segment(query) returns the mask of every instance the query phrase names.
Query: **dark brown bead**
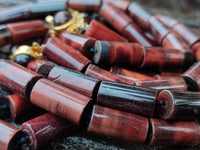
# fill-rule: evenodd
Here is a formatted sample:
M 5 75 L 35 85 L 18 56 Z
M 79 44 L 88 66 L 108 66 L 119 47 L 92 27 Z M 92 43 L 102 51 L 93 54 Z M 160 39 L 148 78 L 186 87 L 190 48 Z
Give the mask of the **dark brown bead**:
M 57 12 L 54 16 L 54 26 L 57 26 L 62 25 L 71 20 L 72 19 L 72 15 L 67 11 L 61 11 Z
M 69 0 L 68 3 L 69 6 L 80 11 L 84 11 L 88 12 L 86 11 L 95 12 L 93 11 L 98 12 L 101 6 L 101 2 L 102 4 L 101 0 L 83 0 L 85 1 L 81 0 Z
M 144 87 L 151 88 L 155 89 L 159 91 L 166 90 L 174 90 L 183 91 L 187 91 L 187 86 L 185 80 L 182 78 L 174 78 L 170 79 L 160 80 L 156 80 L 140 81 L 136 81 L 136 85 L 139 86 Z
M 124 29 L 122 33 L 123 36 L 127 38 L 129 42 L 136 43 L 138 43 L 146 47 L 151 47 L 153 46 L 149 39 L 145 36 L 144 32 L 134 23 L 132 23 L 130 24 L 124 28 Z
M 48 113 L 23 123 L 21 127 L 23 132 L 27 134 L 29 137 L 29 141 L 28 146 L 32 149 L 37 149 L 51 142 L 57 138 L 59 138 L 63 136 L 65 136 L 69 133 L 73 131 L 77 128 L 77 126 L 70 122 L 66 121 L 51 114 Z
M 107 63 L 110 65 L 115 65 L 136 66 L 140 66 L 142 63 L 144 56 L 144 49 L 141 45 L 137 44 L 127 43 L 115 42 L 97 41 L 96 41 L 94 49 L 98 52 L 94 54 L 94 58 L 93 59 L 96 64 L 102 64 Z
M 127 42 L 127 39 L 126 39 L 110 29 L 105 26 L 99 22 L 95 20 L 92 20 L 89 25 L 89 26 L 84 34 L 86 37 L 90 37 L 94 38 L 98 40 L 107 41 L 112 41 L 123 42 Z
M 112 81 L 121 83 L 130 84 L 134 84 L 134 82 L 125 78 L 121 77 L 110 72 L 94 65 L 90 64 L 86 70 L 85 74 L 89 76 L 97 78 L 103 80 Z
M 47 77 L 51 69 L 56 66 L 56 64 L 50 61 L 44 60 L 39 60 L 35 59 L 28 63 L 27 68 L 44 76 Z
M 186 82 L 189 86 L 189 89 L 187 90 L 198 91 L 200 90 L 200 61 L 196 63 L 187 70 L 182 76 L 186 81 Z
M 62 33 L 61 33 L 59 37 L 60 39 L 70 46 L 84 54 L 86 56 L 90 56 L 91 54 L 90 49 L 93 48 L 96 40 L 92 38 L 84 37 L 86 36 L 74 34 L 67 31 L 66 31 Z
M 199 144 L 200 140 L 200 128 L 198 123 L 196 122 L 187 122 L 181 121 L 177 122 L 173 121 L 167 121 L 155 119 L 150 119 L 150 138 L 149 145 L 158 145 L 179 146 L 183 146 L 181 147 L 188 146 L 193 146 Z
M 26 96 L 24 97 L 29 98 L 32 87 L 40 78 L 43 78 L 40 75 L 25 68 L 19 65 L 8 60 L 0 60 L 0 84 L 13 92 L 21 95 L 22 96 Z
M 125 111 L 144 116 L 153 117 L 154 115 L 155 103 L 157 95 L 157 91 L 152 89 L 135 86 L 117 83 L 113 82 L 103 81 L 100 85 L 97 96 L 97 104 Z
M 11 120 L 15 121 L 19 119 L 28 116 L 26 117 L 30 116 L 29 117 L 32 115 L 33 117 L 35 113 L 39 114 L 40 110 L 40 109 L 33 105 L 29 102 L 27 101 L 22 97 L 16 94 L 11 94 L 13 95 L 8 95 L 7 97 L 8 103 L 9 101 Z
M 163 106 L 157 105 L 157 107 L 156 109 L 158 114 L 161 118 L 166 120 L 173 119 L 185 120 L 186 119 L 195 119 L 196 116 L 200 116 L 200 109 L 198 105 L 199 105 L 200 99 L 200 93 L 191 92 L 173 91 L 164 90 L 158 95 L 157 100 L 161 100 L 166 104 Z
M 129 113 L 108 108 L 99 106 L 96 105 L 94 108 L 91 120 L 89 124 L 88 131 L 97 133 L 102 134 L 108 136 L 110 136 L 124 140 L 136 143 L 143 143 L 146 139 L 148 131 L 148 127 L 149 127 L 147 118 L 146 118 Z
M 45 32 L 46 32 L 46 28 L 44 24 L 41 20 L 33 20 L 35 21 L 30 21 L 14 23 L 7 24 L 7 26 L 12 33 L 12 42 L 15 43 L 26 41 L 30 39 L 37 38 L 35 37 L 40 37 L 44 36 Z
M 144 80 L 152 80 L 153 78 L 153 77 L 137 72 L 128 70 L 121 68 L 111 67 L 110 72 L 116 74 L 120 76 L 128 79 L 133 81 L 134 82 Z
M 84 111 L 86 111 L 90 105 L 91 98 L 89 98 L 69 89 L 50 81 L 45 79 L 40 79 L 35 85 L 32 90 L 30 98 L 30 101 L 37 106 L 38 106 L 58 116 L 66 119 L 76 124 L 81 124 L 82 122 Z
M 146 25 L 151 16 L 151 14 L 150 14 L 136 3 L 132 2 L 129 6 L 128 9 L 128 13 L 137 23 L 138 24 L 144 29 L 146 29 Z
M 93 97 L 93 94 L 96 94 L 95 91 L 99 84 L 100 80 L 95 78 L 90 77 L 76 72 L 71 70 L 66 69 L 62 67 L 56 66 L 49 72 L 48 79 L 52 81 L 62 85 L 75 91 L 79 93 L 89 97 Z
M 17 145 L 19 141 L 24 135 L 22 131 L 20 129 L 13 126 L 1 120 L 0 121 L 0 146 L 1 150 L 20 150 L 21 148 Z
M 44 46 L 42 50 L 43 56 L 44 56 L 51 61 L 52 61 L 57 64 L 67 68 L 75 70 L 79 72 L 83 71 L 87 66 L 90 62 L 90 60 L 85 57 L 78 51 L 77 51 L 57 38 L 53 37 L 55 38 L 52 38 L 48 39 Z
M 14 62 L 22 66 L 26 67 L 30 61 L 34 60 L 35 58 L 33 56 L 25 54 L 18 54 L 20 55 L 16 55 L 13 59 Z

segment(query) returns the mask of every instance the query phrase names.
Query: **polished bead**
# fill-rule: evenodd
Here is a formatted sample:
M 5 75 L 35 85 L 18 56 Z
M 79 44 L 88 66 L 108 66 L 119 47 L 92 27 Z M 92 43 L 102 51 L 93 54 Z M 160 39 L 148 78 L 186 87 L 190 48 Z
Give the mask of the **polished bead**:
M 157 145 L 180 146 L 182 147 L 187 146 L 193 146 L 199 144 L 200 140 L 200 134 L 199 136 L 200 130 L 199 124 L 196 122 L 187 122 L 181 121 L 177 122 L 160 120 L 156 119 L 150 119 L 150 132 L 149 138 L 150 136 L 149 145 Z
M 127 39 L 126 39 L 120 35 L 110 29 L 99 22 L 95 20 L 92 20 L 89 25 L 89 26 L 84 34 L 85 36 L 94 38 L 98 40 L 107 41 L 114 41 L 123 42 L 127 42 Z
M 113 82 L 103 81 L 100 85 L 97 95 L 97 104 L 125 111 L 144 116 L 153 117 L 154 115 L 155 103 L 157 95 L 157 91 L 152 89 L 135 86 L 117 83 Z
M 129 113 L 117 110 L 99 106 L 96 105 L 94 108 L 91 120 L 89 124 L 88 131 L 100 134 L 107 136 L 110 136 L 135 143 L 143 143 L 146 139 L 149 125 L 148 124 L 148 119 L 143 117 L 139 116 Z
M 88 65 L 90 62 L 90 60 L 85 57 L 78 51 L 77 51 L 73 48 L 66 44 L 62 41 L 57 38 L 53 37 L 55 38 L 52 38 L 48 39 L 43 47 L 42 51 L 44 58 L 45 56 L 48 60 L 52 61 L 57 64 L 64 67 L 75 70 L 79 72 L 83 71 Z
M 57 138 L 59 138 L 65 136 L 69 133 L 73 131 L 77 128 L 77 126 L 70 122 L 66 121 L 51 114 L 47 113 L 31 120 L 25 122 L 21 125 L 22 131 L 28 135 L 29 137 L 29 141 L 28 145 L 30 148 L 34 150 L 39 148 L 47 144 L 48 144 Z
M 32 90 L 30 98 L 31 103 L 32 103 L 56 115 L 63 118 L 73 122 L 73 123 L 78 124 L 82 124 L 84 119 L 85 119 L 84 113 L 88 108 L 91 104 L 91 98 L 89 98 L 76 92 L 62 86 L 50 81 L 45 79 L 40 79 L 35 85 Z M 45 93 L 50 93 L 48 94 Z

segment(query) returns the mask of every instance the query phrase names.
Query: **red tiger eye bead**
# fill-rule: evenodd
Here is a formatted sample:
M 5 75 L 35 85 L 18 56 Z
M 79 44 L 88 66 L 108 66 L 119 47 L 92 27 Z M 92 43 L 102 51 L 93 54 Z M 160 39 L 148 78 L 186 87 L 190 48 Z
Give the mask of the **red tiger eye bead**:
M 20 118 L 27 116 L 27 117 L 29 116 L 30 117 L 31 115 L 34 116 L 34 114 L 38 114 L 40 113 L 40 109 L 24 99 L 24 98 L 16 94 L 11 94 L 13 95 L 8 95 L 7 97 L 8 103 L 9 101 L 10 111 L 11 118 L 14 122 L 15 121 Z
M 137 72 L 128 70 L 121 68 L 111 67 L 110 72 L 118 75 L 128 79 L 134 81 L 134 82 L 140 80 L 138 81 L 143 80 L 152 80 L 153 78 L 153 77 Z
M 119 8 L 121 11 L 126 12 L 128 8 L 128 6 L 129 6 L 131 2 L 127 0 L 102 0 L 104 5 L 105 3 L 109 2 L 112 3 L 115 7 Z
M 121 77 L 110 72 L 94 65 L 90 64 L 86 70 L 85 73 L 86 75 L 94 77 L 102 80 L 113 81 L 121 83 L 130 84 L 134 84 L 134 82 L 125 78 Z
M 127 39 L 126 39 L 110 29 L 99 22 L 95 20 L 92 20 L 89 25 L 89 26 L 84 34 L 85 36 L 94 38 L 98 40 L 107 41 L 114 41 L 123 42 L 127 42 Z
M 49 60 L 54 62 L 57 64 L 67 68 L 75 70 L 79 72 L 83 71 L 88 65 L 91 61 L 84 56 L 79 52 L 74 49 L 57 38 L 53 37 L 55 38 L 52 38 L 48 39 L 44 46 L 42 50 L 43 56 L 45 56 Z
M 17 145 L 19 141 L 20 139 L 21 141 L 21 139 L 24 135 L 24 134 L 20 129 L 13 126 L 1 120 L 0 121 L 0 146 L 1 150 L 14 150 L 14 149 L 18 150 L 21 148 Z
M 27 134 L 29 137 L 29 141 L 28 146 L 32 149 L 34 150 L 39 148 L 51 142 L 57 138 L 64 136 L 73 131 L 78 127 L 72 123 L 69 122 L 55 116 L 51 114 L 48 113 L 23 123 L 21 126 L 23 132 Z
M 105 62 L 111 65 L 117 64 L 118 65 L 125 65 L 136 66 L 140 66 L 143 60 L 144 54 L 144 49 L 141 45 L 137 44 L 126 43 L 116 42 L 110 42 L 100 41 L 96 41 L 94 49 L 98 51 L 94 55 L 94 62 L 97 64 L 105 63 Z
M 178 146 L 193 146 L 199 144 L 200 140 L 200 128 L 198 123 L 196 122 L 187 122 L 181 121 L 177 122 L 160 120 L 156 119 L 150 119 L 150 132 L 149 137 L 150 135 L 149 145 L 159 145 Z
M 132 2 L 129 6 L 128 9 L 128 13 L 140 26 L 144 29 L 146 29 L 146 25 L 151 16 L 150 14 L 136 3 Z
M 165 104 L 164 106 L 157 105 L 157 107 L 156 109 L 159 116 L 163 119 L 169 120 L 170 119 L 183 119 L 181 120 L 188 119 L 196 119 L 194 118 L 200 115 L 200 108 L 198 105 L 200 101 L 200 93 L 191 92 L 173 91 L 164 90 L 158 95 L 157 100 L 161 100 L 166 103 Z
M 152 46 L 152 45 L 144 34 L 142 30 L 135 24 L 133 22 L 131 18 L 129 17 L 123 12 L 115 7 L 110 3 L 109 2 L 102 6 L 99 13 L 104 17 L 106 21 L 110 23 L 115 29 L 127 38 L 130 42 L 134 42 L 142 44 L 144 46 Z
M 99 106 L 96 105 L 94 108 L 91 120 L 89 124 L 88 131 L 93 132 L 100 134 L 107 135 L 105 136 L 110 136 L 124 140 L 136 143 L 143 143 L 146 139 L 149 125 L 148 124 L 148 119 L 140 116 L 117 110 Z
M 98 12 L 101 6 L 102 1 L 100 0 L 83 0 L 85 1 L 81 0 L 69 0 L 67 3 L 69 6 L 80 11 L 89 11 L 94 12 L 94 11 Z
M 144 87 L 151 88 L 155 89 L 159 91 L 166 90 L 166 89 L 169 90 L 187 91 L 187 86 L 185 80 L 182 78 L 175 78 L 173 79 L 157 80 L 140 81 L 136 81 L 136 85 L 139 86 Z
M 40 79 L 35 85 L 32 90 L 30 98 L 31 103 L 32 103 L 44 109 L 53 113 L 54 114 L 73 122 L 73 123 L 77 124 L 81 124 L 84 122 L 82 122 L 85 116 L 84 117 L 84 112 L 90 107 L 91 103 L 91 98 L 89 98 L 85 96 L 71 90 L 55 83 L 45 79 Z
M 16 43 L 28 40 L 33 38 L 40 37 L 44 36 L 44 35 L 46 31 L 46 29 L 44 23 L 40 20 L 33 20 L 35 21 L 30 21 L 22 22 L 7 24 L 7 26 L 12 33 L 12 40 L 15 44 Z
M 48 75 L 48 79 L 53 81 L 66 87 L 78 92 L 79 93 L 89 97 L 93 97 L 99 85 L 100 80 L 95 78 L 90 77 L 76 72 L 71 70 L 66 69 L 62 67 L 57 66 L 52 69 L 51 70 Z
M 84 37 L 86 36 L 78 35 L 74 34 L 67 31 L 63 32 L 62 32 L 59 37 L 60 39 L 70 46 L 84 54 L 84 55 L 89 56 L 91 55 L 90 49 L 94 47 L 94 44 L 96 40 L 92 38 Z
M 57 66 L 56 64 L 50 61 L 43 60 L 39 60 L 35 59 L 28 63 L 27 68 L 42 75 L 46 77 L 48 76 L 49 72 L 53 67 Z
M 189 86 L 189 90 L 195 91 L 199 91 L 200 89 L 200 72 L 199 74 L 200 70 L 200 61 L 196 63 L 187 70 L 182 76 L 186 81 L 186 82 Z
M 0 60 L 0 84 L 5 87 L 11 90 L 12 92 L 20 94 L 22 96 L 26 96 L 24 97 L 29 98 L 32 86 L 42 77 L 38 74 L 23 67 L 8 60 Z
M 57 26 L 62 25 L 71 20 L 72 19 L 72 15 L 67 11 L 61 11 L 57 12 L 54 16 L 54 26 Z
M 156 96 L 157 98 L 157 91 L 153 89 L 146 88 L 135 86 L 124 84 L 117 83 L 113 82 L 103 81 L 100 85 L 97 95 L 97 104 L 125 111 L 144 116 L 153 117 L 154 115 Z

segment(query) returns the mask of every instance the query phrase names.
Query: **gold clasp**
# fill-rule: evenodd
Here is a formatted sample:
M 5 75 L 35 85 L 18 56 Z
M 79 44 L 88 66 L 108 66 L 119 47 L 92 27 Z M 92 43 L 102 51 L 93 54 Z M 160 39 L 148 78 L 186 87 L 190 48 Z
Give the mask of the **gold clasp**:
M 46 22 L 48 22 L 50 25 L 49 30 L 50 28 L 50 36 L 55 36 L 56 34 L 56 32 L 63 31 L 67 31 L 78 34 L 82 34 L 80 33 L 88 28 L 88 24 L 85 21 L 84 17 L 84 13 L 82 13 L 78 11 L 71 9 L 68 10 L 72 16 L 72 19 L 67 22 L 64 24 L 59 26 L 55 26 L 53 25 L 54 17 L 50 15 L 45 18 Z
M 24 54 L 29 55 L 37 59 L 41 59 L 43 58 L 42 55 L 42 48 L 37 42 L 33 42 L 32 46 L 24 45 L 19 46 L 11 56 L 10 55 L 11 60 L 15 60 L 14 59 L 17 55 Z

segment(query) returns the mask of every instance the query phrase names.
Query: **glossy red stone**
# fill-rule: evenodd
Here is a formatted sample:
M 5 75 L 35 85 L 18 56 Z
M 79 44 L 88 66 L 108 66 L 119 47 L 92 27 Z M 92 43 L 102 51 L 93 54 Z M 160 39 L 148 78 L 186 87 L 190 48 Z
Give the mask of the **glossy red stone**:
M 48 79 L 52 81 L 62 85 L 75 91 L 79 93 L 89 97 L 93 97 L 99 85 L 100 80 L 95 78 L 90 77 L 74 71 L 66 69 L 62 67 L 56 66 L 49 72 Z
M 86 36 L 74 34 L 67 31 L 63 32 L 62 32 L 59 37 L 60 39 L 70 46 L 84 54 L 84 55 L 89 56 L 91 55 L 90 49 L 93 48 L 96 40 L 92 38 L 84 37 Z
M 187 146 L 191 146 L 198 145 L 200 141 L 200 127 L 198 123 L 196 122 L 187 122 L 181 121 L 177 122 L 173 121 L 167 121 L 155 119 L 150 119 L 150 136 L 149 145 L 161 145 L 176 146 L 180 146 L 182 147 Z
M 88 131 L 93 132 L 107 136 L 110 136 L 135 143 L 143 143 L 146 139 L 149 125 L 148 124 L 148 119 L 143 117 L 132 114 L 125 112 L 108 108 L 99 106 L 96 105 L 94 108 L 91 120 L 89 124 Z
M 160 117 L 161 118 L 167 120 L 173 119 L 174 120 L 179 120 L 194 119 L 200 115 L 200 109 L 198 105 L 200 101 L 200 93 L 196 92 L 190 92 L 174 91 L 164 90 L 158 95 L 157 100 L 163 100 L 161 101 L 165 102 L 165 106 L 161 106 L 157 105 L 157 109 L 156 107 L 157 113 Z
M 104 19 L 112 25 L 118 32 L 122 32 L 126 26 L 133 22 L 131 18 L 130 18 L 123 12 L 118 9 L 110 3 L 108 2 L 109 3 L 105 3 L 101 8 L 99 12 L 100 15 L 104 17 Z
M 28 146 L 29 146 L 31 150 L 35 150 L 47 144 L 48 144 L 57 138 L 59 138 L 65 136 L 73 131 L 77 128 L 77 126 L 70 122 L 66 121 L 51 114 L 48 113 L 23 123 L 21 126 L 23 132 L 27 134 L 29 137 L 29 141 Z
M 113 108 L 125 111 L 144 116 L 153 117 L 154 115 L 156 96 L 157 98 L 157 91 L 153 89 L 146 88 L 135 86 L 124 84 L 117 83 L 113 82 L 103 81 L 100 85 L 97 95 L 97 104 L 112 108 Z
M 124 29 L 122 33 L 123 36 L 127 38 L 129 42 L 136 43 L 138 43 L 146 47 L 151 47 L 153 46 L 149 39 L 145 36 L 144 32 L 134 23 L 132 23 L 130 24 L 124 28 Z
M 27 101 L 22 97 L 16 94 L 11 94 L 13 95 L 9 95 L 8 94 L 7 99 L 9 103 L 10 109 L 10 114 L 11 120 L 13 120 L 14 121 L 27 116 L 27 117 L 35 114 L 37 113 L 38 115 L 40 111 L 39 108 L 38 108 L 30 103 L 30 102 Z
M 128 70 L 121 68 L 111 67 L 110 72 L 116 74 L 120 76 L 128 79 L 133 81 L 134 82 L 144 80 L 152 80 L 153 78 L 153 77 L 137 72 Z
M 92 20 L 89 25 L 89 26 L 84 34 L 86 37 L 90 37 L 94 38 L 98 40 L 107 41 L 112 41 L 123 42 L 127 42 L 127 39 L 126 39 L 120 35 L 110 29 L 99 22 L 95 20 Z
M 132 2 L 129 6 L 128 9 L 128 13 L 134 20 L 134 21 L 138 22 L 136 23 L 140 25 L 140 27 L 142 27 L 144 29 L 146 29 L 146 25 L 151 16 L 151 14 L 150 14 L 136 3 Z
M 148 66 L 160 68 L 173 68 L 178 67 L 180 68 L 184 66 L 185 59 L 185 55 L 184 53 L 179 51 L 180 50 L 172 49 L 166 49 L 159 47 L 145 47 L 144 57 L 143 62 L 141 66 L 142 67 L 148 67 Z
M 107 3 L 108 2 L 112 3 L 115 7 L 119 8 L 121 11 L 126 12 L 128 8 L 128 6 L 129 6 L 131 2 L 127 0 L 103 0 L 103 4 Z
M 153 16 L 150 18 L 149 19 L 146 25 L 146 29 L 155 37 L 159 44 L 162 44 L 162 42 L 166 35 L 169 34 L 170 31 L 162 24 L 158 17 L 154 16 Z
M 185 52 L 189 51 L 189 47 L 185 44 L 186 43 L 182 41 L 182 39 L 173 33 L 169 33 L 163 40 L 162 43 L 163 47 L 168 48 L 173 48 L 178 49 L 183 52 L 185 53 Z
M 172 18 L 168 16 L 156 15 L 162 22 L 163 24 L 164 22 L 164 25 L 170 28 L 172 28 L 176 25 L 180 23 L 179 21 Z
M 186 82 L 189 86 L 189 90 L 195 91 L 199 91 L 200 89 L 200 61 L 196 63 L 192 66 L 184 73 L 183 73 L 182 77 L 186 80 Z
M 151 88 L 155 89 L 159 91 L 166 90 L 172 90 L 183 91 L 187 91 L 187 86 L 185 80 L 182 78 L 171 78 L 173 79 L 158 80 L 154 80 L 140 81 L 136 81 L 136 85 L 139 86 L 144 87 Z
M 71 121 L 76 124 L 80 124 L 82 123 L 82 119 L 84 119 L 83 112 L 87 110 L 90 104 L 91 100 L 91 98 L 89 98 L 76 92 L 57 84 L 51 81 L 44 79 L 40 79 L 35 85 L 32 90 L 30 98 L 31 103 L 32 103 L 54 114 L 70 121 Z
M 56 64 L 50 61 L 45 60 L 41 60 L 35 59 L 28 63 L 27 68 L 35 72 L 37 72 L 37 73 L 42 75 L 46 77 L 48 76 L 49 72 L 52 68 L 56 66 Z
M 0 63 L 0 84 L 13 92 L 21 95 L 22 96 L 26 96 L 24 97 L 29 98 L 32 86 L 41 78 L 42 78 L 40 75 L 21 66 L 8 60 L 2 60 L 1 58 Z
M 140 66 L 142 63 L 144 56 L 144 49 L 141 45 L 137 44 L 127 43 L 115 42 L 97 41 L 96 42 L 94 48 L 96 51 L 97 49 L 97 53 L 95 53 L 93 59 L 96 64 L 102 64 L 107 63 L 110 65 L 115 65 L 136 66 Z
M 45 32 L 46 32 L 46 28 L 44 24 L 41 20 L 32 20 L 34 21 L 30 21 L 14 23 L 7 24 L 7 26 L 11 32 L 12 34 L 12 42 L 15 43 L 26 41 L 37 37 L 41 37 L 44 36 Z
M 80 72 L 84 70 L 90 62 L 90 60 L 85 57 L 78 51 L 77 51 L 57 38 L 54 37 L 47 40 L 42 50 L 43 56 L 57 64 L 64 67 Z
M 196 42 L 200 40 L 200 37 L 193 33 L 184 25 L 180 23 L 181 24 L 177 24 L 173 29 L 173 31 L 179 35 L 186 43 L 187 41 L 187 43 L 191 48 L 192 46 L 192 45 L 196 43 Z
M 134 82 L 125 78 L 121 77 L 110 72 L 101 68 L 91 64 L 91 66 L 90 64 L 86 70 L 85 74 L 89 76 L 103 80 L 111 81 L 127 84 L 134 84 Z
M 81 0 L 69 0 L 67 3 L 69 6 L 80 11 L 84 11 L 88 12 L 86 11 L 94 12 L 94 11 L 98 12 L 101 6 L 101 2 L 102 4 L 101 0 L 83 0 L 85 1 Z
M 171 28 L 171 30 L 177 34 L 188 44 L 190 48 L 197 42 L 200 40 L 200 37 L 188 29 L 185 25 L 178 21 L 172 18 L 165 16 L 160 16 L 160 17 L 165 25 L 166 25 Z
M 17 149 L 17 144 L 21 138 L 24 134 L 23 133 L 20 129 L 13 126 L 1 120 L 0 121 L 0 149 L 3 150 L 19 150 L 19 146 Z

